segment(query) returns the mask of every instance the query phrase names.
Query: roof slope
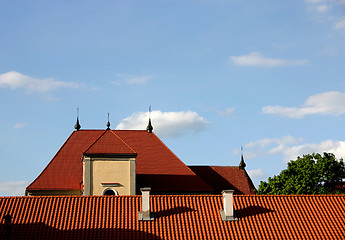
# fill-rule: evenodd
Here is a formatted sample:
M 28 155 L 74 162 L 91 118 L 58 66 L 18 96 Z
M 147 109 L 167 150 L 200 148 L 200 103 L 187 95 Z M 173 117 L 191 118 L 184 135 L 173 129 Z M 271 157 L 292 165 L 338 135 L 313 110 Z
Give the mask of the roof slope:
M 144 187 L 151 187 L 153 192 L 206 192 L 204 191 L 210 192 L 214 189 L 211 187 L 202 180 L 181 161 L 154 133 L 149 133 L 144 130 L 112 130 L 137 152 L 136 164 L 137 182 L 137 188 Z
M 138 221 L 138 213 L 141 209 L 141 196 L 120 196 L 56 197 L 0 197 L 0 239 L 4 238 L 7 230 L 2 216 L 9 214 L 14 218 L 9 232 L 11 239 L 36 239 L 38 235 L 43 239 L 180 239 L 345 239 L 344 223 L 345 219 L 345 195 L 301 195 L 297 196 L 261 195 L 234 195 L 234 208 L 239 219 L 238 221 L 225 222 L 221 220 L 219 210 L 223 208 L 221 195 L 157 195 L 151 197 L 151 207 L 155 217 L 155 221 Z
M 112 131 L 105 130 L 103 134 L 83 153 L 86 154 L 123 154 L 127 155 L 128 154 L 136 154 L 135 151 Z
M 250 178 L 246 173 L 245 169 L 241 169 L 237 166 L 188 166 L 191 170 L 197 174 L 201 179 L 214 188 L 216 194 L 220 194 L 224 189 L 233 189 L 235 194 L 254 194 L 254 190 L 255 188 Z
M 49 163 L 46 167 L 41 173 L 27 188 L 27 190 L 42 190 L 40 189 L 49 190 L 51 189 L 56 190 L 80 190 L 81 188 L 83 176 L 83 167 L 81 162 L 83 153 L 97 138 L 99 138 L 104 131 L 96 130 L 82 130 L 78 131 L 74 131 Z
M 161 192 L 213 191 L 213 189 L 203 181 L 180 160 L 154 133 L 149 133 L 143 130 L 80 130 L 72 133 L 71 135 L 41 174 L 37 177 L 35 181 L 28 186 L 26 190 L 59 190 L 63 189 L 70 190 L 82 190 L 83 172 L 82 157 L 84 153 L 137 153 L 136 163 L 137 183 L 137 187 L 151 187 L 154 192 Z

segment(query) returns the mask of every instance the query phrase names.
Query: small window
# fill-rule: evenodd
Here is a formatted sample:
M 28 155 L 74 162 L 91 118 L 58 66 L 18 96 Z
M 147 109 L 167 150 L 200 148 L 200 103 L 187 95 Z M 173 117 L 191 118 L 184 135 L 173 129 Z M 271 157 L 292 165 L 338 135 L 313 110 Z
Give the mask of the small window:
M 110 188 L 108 188 L 103 191 L 103 195 L 118 195 L 118 192 L 117 191 Z

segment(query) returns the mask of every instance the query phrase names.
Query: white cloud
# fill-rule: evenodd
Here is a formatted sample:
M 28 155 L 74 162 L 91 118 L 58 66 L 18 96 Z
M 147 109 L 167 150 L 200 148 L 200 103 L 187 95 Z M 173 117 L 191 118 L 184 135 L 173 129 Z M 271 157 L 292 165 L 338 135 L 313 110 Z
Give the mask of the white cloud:
M 0 185 L 0 196 L 23 196 L 25 193 L 26 186 L 27 186 L 29 182 L 27 181 L 17 181 L 13 182 L 1 182 Z
M 316 11 L 320 13 L 324 13 L 328 11 L 329 9 L 328 5 L 324 4 L 322 5 L 320 5 L 316 7 Z
M 202 131 L 208 123 L 204 118 L 198 115 L 198 113 L 190 111 L 174 112 L 169 112 L 153 111 L 151 114 L 152 124 L 156 133 L 161 137 L 178 137 L 182 135 L 190 132 L 195 133 Z M 124 119 L 117 125 L 116 129 L 146 129 L 147 123 L 148 125 L 149 113 L 147 112 L 137 112 L 128 117 Z
M 0 87 L 5 88 L 9 88 L 13 90 L 21 88 L 25 89 L 30 92 L 34 92 L 43 93 L 50 92 L 59 88 L 79 88 L 80 86 L 79 84 L 71 82 L 67 82 L 57 81 L 52 78 L 39 79 L 25 75 L 15 71 L 11 71 L 6 73 L 0 74 Z
M 319 153 L 327 152 L 334 153 L 337 158 L 345 158 L 345 141 L 331 140 L 326 140 L 319 143 L 303 143 L 303 138 L 296 138 L 289 135 L 281 138 L 267 138 L 254 141 L 244 145 L 246 150 L 246 154 L 245 155 L 247 159 L 250 159 L 249 155 L 255 158 L 264 158 L 270 155 L 282 155 L 282 159 L 285 163 L 291 160 L 296 160 L 298 156 L 302 156 L 306 154 Z
M 122 80 L 120 81 L 113 81 L 112 84 L 119 85 L 121 85 L 121 82 L 123 82 L 127 84 L 143 84 L 147 83 L 151 78 L 152 80 L 152 76 L 139 76 L 127 74 L 123 74 L 117 73 L 116 76 L 118 78 Z
M 269 154 L 274 154 L 278 153 L 281 149 L 285 149 L 287 145 L 288 146 L 289 146 L 300 143 L 304 140 L 301 138 L 296 138 L 292 136 L 288 135 L 280 138 L 266 138 L 250 142 L 244 145 L 246 159 L 264 158 Z M 236 154 L 235 150 L 232 154 Z
M 262 56 L 260 52 L 256 52 L 249 53 L 251 54 L 240 56 L 231 56 L 230 58 L 230 62 L 236 65 L 243 66 L 250 66 L 267 67 L 271 67 L 290 66 L 295 66 L 304 65 L 308 63 L 308 61 L 306 60 L 290 60 L 274 58 L 267 58 Z
M 338 22 L 335 22 L 334 27 L 336 29 L 344 29 L 345 27 L 345 16 L 343 16 L 336 21 Z
M 261 179 L 267 176 L 267 174 L 265 172 L 264 173 L 260 167 L 259 169 L 247 170 L 247 172 L 249 175 L 251 179 Z
M 12 127 L 15 129 L 23 128 L 27 126 L 26 125 L 25 123 L 17 123 Z
M 344 15 L 342 16 L 338 14 L 344 12 L 340 11 L 334 11 L 343 8 L 343 6 L 338 6 L 345 4 L 345 0 L 305 0 L 307 9 L 311 15 L 312 19 L 317 22 L 322 23 L 323 23 L 327 22 L 331 24 L 335 30 L 340 30 L 345 29 L 345 17 Z
M 281 138 L 268 138 L 262 139 L 255 141 L 253 141 L 249 143 L 244 145 L 247 148 L 252 148 L 259 147 L 261 148 L 266 147 L 273 144 L 284 145 L 288 145 L 297 143 L 302 141 L 304 139 L 300 138 L 296 138 L 289 135 L 288 135 Z
M 266 106 L 262 108 L 262 112 L 266 114 L 275 114 L 292 118 L 302 118 L 308 115 L 316 114 L 329 115 L 333 115 L 337 116 L 340 115 L 345 114 L 345 94 L 338 92 L 332 91 L 330 92 L 326 92 L 314 95 L 309 97 L 303 105 L 299 107 L 293 107 L 271 106 Z
M 322 143 L 310 143 L 292 146 L 285 146 L 277 151 L 274 152 L 274 154 L 283 154 L 284 158 L 284 162 L 287 162 L 291 160 L 296 160 L 298 156 L 302 156 L 306 154 L 327 152 L 332 153 L 338 158 L 345 158 L 345 141 L 327 140 L 325 141 L 320 142 Z
M 222 111 L 219 111 L 219 115 L 224 116 L 225 116 L 233 114 L 236 108 L 235 107 L 232 107 L 228 108 Z

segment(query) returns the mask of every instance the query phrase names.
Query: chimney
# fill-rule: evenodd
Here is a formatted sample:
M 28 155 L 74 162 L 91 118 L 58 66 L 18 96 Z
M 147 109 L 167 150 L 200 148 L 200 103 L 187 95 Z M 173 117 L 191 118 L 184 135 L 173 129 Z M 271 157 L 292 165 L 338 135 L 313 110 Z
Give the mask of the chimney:
M 223 199 L 223 205 L 224 209 L 222 210 L 220 210 L 221 217 L 223 221 L 234 221 L 238 220 L 234 211 L 233 202 L 233 196 L 234 190 L 224 190 L 222 191 Z
M 154 220 L 153 213 L 151 213 L 150 208 L 150 192 L 151 188 L 147 187 L 145 188 L 140 188 L 140 190 L 142 193 L 142 212 L 139 212 L 138 216 L 138 220 L 141 221 L 150 221 Z

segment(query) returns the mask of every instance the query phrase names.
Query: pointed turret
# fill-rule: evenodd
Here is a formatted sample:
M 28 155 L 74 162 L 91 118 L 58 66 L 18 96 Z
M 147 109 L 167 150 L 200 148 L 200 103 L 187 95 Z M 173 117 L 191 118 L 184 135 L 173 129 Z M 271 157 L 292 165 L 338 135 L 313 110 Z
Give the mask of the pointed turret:
M 239 165 L 239 169 L 245 169 L 246 165 L 244 161 L 243 152 L 243 147 L 241 147 L 241 161 Z
M 74 127 L 76 130 L 77 131 L 79 131 L 81 127 L 81 125 L 79 123 L 79 119 L 77 116 L 77 119 L 76 123 Z
M 77 131 L 79 131 L 81 127 L 81 125 L 79 123 L 79 108 L 77 108 L 77 119 L 76 123 L 74 127 L 76 130 Z
M 146 130 L 150 133 L 152 133 L 153 129 L 153 127 L 151 123 L 151 105 L 149 108 L 149 120 Z
M 239 165 L 240 170 L 241 169 L 245 169 L 246 165 L 244 161 L 244 158 L 242 153 L 241 155 L 241 161 Z
M 152 133 L 153 129 L 153 127 L 151 123 L 151 119 L 149 119 L 149 121 L 148 125 L 146 129 L 149 133 Z
M 110 130 L 110 125 L 109 116 L 109 112 L 108 114 L 108 119 L 107 126 L 107 130 Z

